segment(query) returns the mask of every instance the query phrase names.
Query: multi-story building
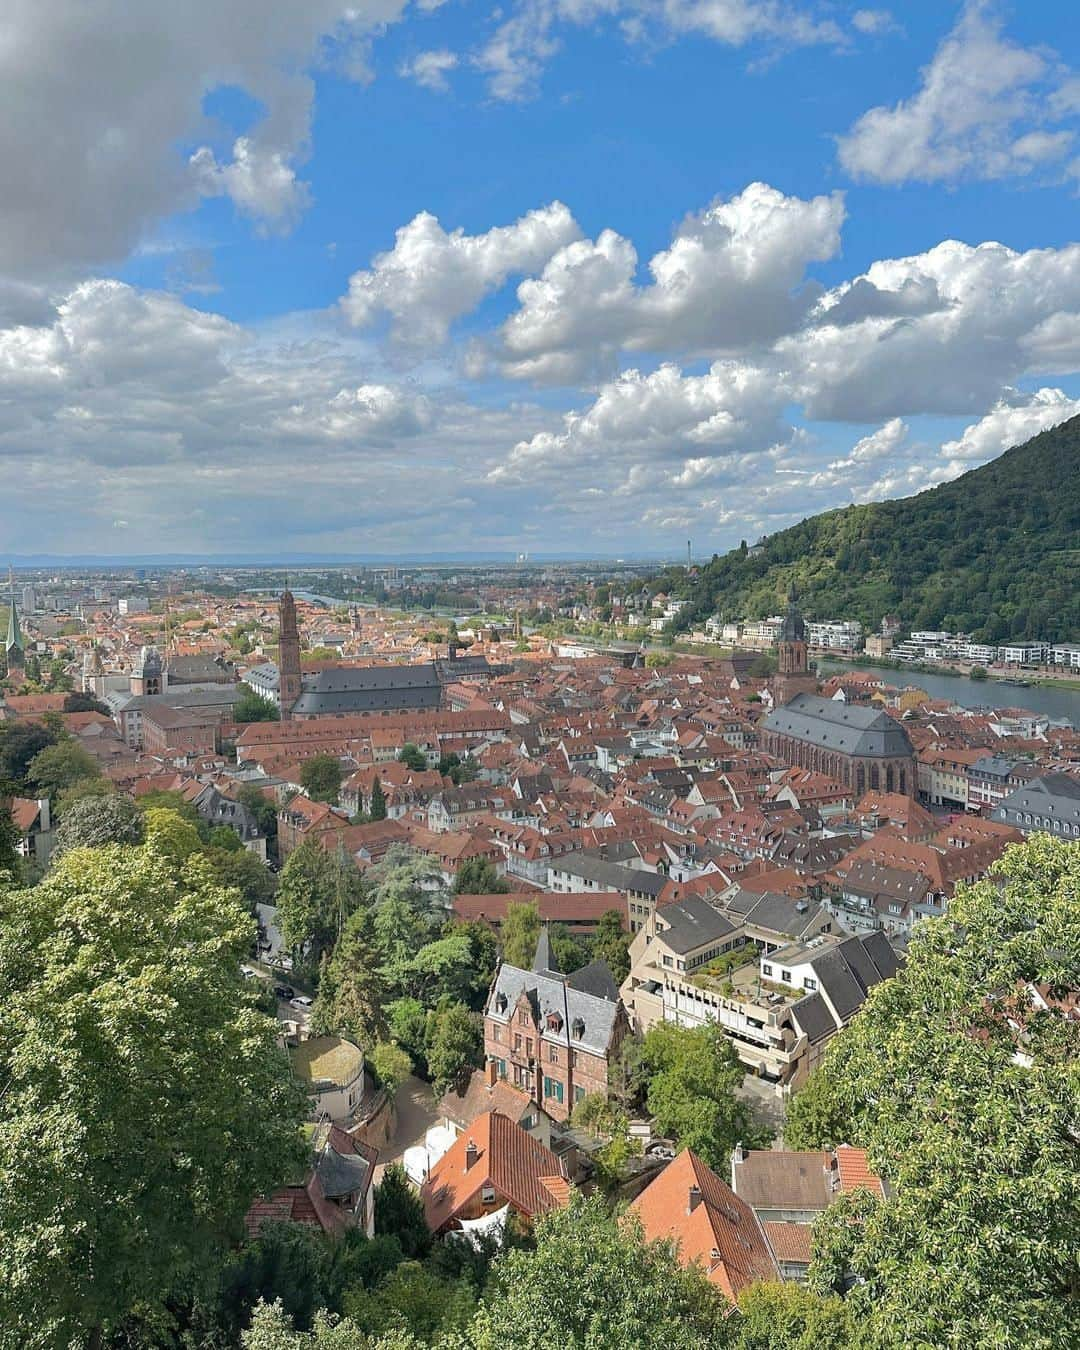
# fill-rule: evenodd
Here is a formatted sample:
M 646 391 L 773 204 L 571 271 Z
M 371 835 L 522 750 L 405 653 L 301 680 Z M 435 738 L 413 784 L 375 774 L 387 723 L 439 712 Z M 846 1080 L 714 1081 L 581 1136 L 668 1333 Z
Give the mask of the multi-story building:
M 1007 644 L 998 649 L 1001 663 L 1006 665 L 1027 666 L 1036 666 L 1045 664 L 1049 657 L 1050 647 L 1044 642 L 1032 641 Z
M 971 764 L 968 770 L 968 807 L 987 814 L 1010 794 L 1015 789 L 1024 785 L 1036 775 L 1034 765 L 984 753 Z
M 541 933 L 531 971 L 502 963 L 497 971 L 485 1009 L 484 1037 L 486 1060 L 495 1062 L 498 1076 L 509 1080 L 555 1120 L 566 1120 L 577 1103 L 590 1093 L 607 1092 L 609 1066 L 629 1028 L 627 1016 L 608 966 L 599 960 L 567 976 L 557 970 L 545 927 Z
M 1051 773 L 1035 779 L 1010 793 L 993 812 L 993 818 L 1009 825 L 1027 835 L 1037 831 L 1072 840 L 1080 838 L 1080 779 L 1066 773 Z
M 859 621 L 839 620 L 808 621 L 806 625 L 809 645 L 813 648 L 848 651 L 858 650 L 862 644 L 863 629 Z
M 748 1071 L 774 1084 L 781 1095 L 799 1085 L 817 1064 L 829 1038 L 860 1007 L 868 989 L 897 970 L 897 960 L 883 933 L 851 938 L 831 936 L 829 912 L 809 901 L 787 902 L 789 934 L 781 932 L 775 918 L 769 920 L 766 939 L 755 919 L 756 907 L 745 913 L 693 899 L 664 906 L 630 945 L 631 969 L 621 991 L 635 1030 L 642 1032 L 661 1020 L 691 1027 L 719 1023 Z M 774 911 L 784 897 L 767 897 Z

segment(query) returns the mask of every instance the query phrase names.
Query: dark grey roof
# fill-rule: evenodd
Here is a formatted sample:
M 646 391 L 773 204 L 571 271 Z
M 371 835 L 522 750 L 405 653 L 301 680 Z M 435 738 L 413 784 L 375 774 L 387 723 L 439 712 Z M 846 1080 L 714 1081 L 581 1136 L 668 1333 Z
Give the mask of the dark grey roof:
M 821 906 L 813 901 L 796 900 L 778 893 L 763 892 L 748 909 L 740 911 L 744 923 L 786 937 L 797 939 L 809 930 L 817 928 L 821 913 Z
M 1008 778 L 1012 770 L 1013 761 L 999 756 L 987 755 L 975 761 L 971 766 L 970 773 L 975 774 L 985 774 L 993 777 Z
M 523 993 L 528 997 L 538 1015 L 545 1039 L 600 1055 L 608 1052 L 620 1005 L 618 1001 L 574 987 L 570 980 L 560 975 L 528 971 L 503 963 L 499 968 L 488 1002 L 486 1015 L 506 1023 Z M 557 1032 L 547 1025 L 548 1013 L 557 1013 L 562 1026 Z M 584 1024 L 583 1035 L 575 1036 L 571 1029 L 579 1022 Z M 497 1011 L 500 995 L 506 998 L 505 1012 Z
M 559 974 L 559 968 L 551 949 L 548 925 L 544 924 L 540 931 L 532 964 L 533 972 Z
M 209 685 L 186 685 L 159 695 L 135 695 L 122 705 L 124 711 L 135 710 L 146 711 L 158 708 L 188 709 L 192 708 L 231 705 L 240 699 L 242 692 L 236 684 L 213 684 Z
M 328 1199 L 333 1199 L 367 1190 L 372 1165 L 368 1159 L 359 1154 L 341 1154 L 328 1145 L 320 1154 L 315 1167 L 322 1189 Z
M 663 907 L 659 912 L 659 920 L 668 926 L 661 932 L 658 922 L 657 937 L 674 952 L 683 954 L 725 937 L 734 931 L 736 926 L 708 902 L 695 897 L 688 898 Z
M 618 1002 L 619 993 L 610 969 L 605 960 L 597 959 L 580 968 L 565 978 L 568 987 L 583 993 L 612 1002 Z
M 865 998 L 865 991 L 839 949 L 833 948 L 812 961 L 812 965 L 821 990 L 840 1018 L 846 1022 L 861 1006 Z
M 294 712 L 303 715 L 343 713 L 388 710 L 438 709 L 441 702 L 441 687 L 434 666 L 429 663 L 409 666 L 335 667 L 303 677 L 302 693 L 293 707 Z
M 916 871 L 886 866 L 869 859 L 862 859 L 848 865 L 843 875 L 842 889 L 852 894 L 874 898 L 882 896 L 898 901 L 910 904 L 920 902 L 931 888 L 931 883 L 924 875 Z
M 213 657 L 203 654 L 168 657 L 167 668 L 169 683 L 187 685 L 202 682 L 230 683 L 236 679 L 234 666 L 222 657 Z
M 791 1014 L 800 1030 L 805 1033 L 811 1042 L 815 1044 L 825 1039 L 837 1030 L 837 1024 L 823 998 L 817 993 L 812 993 L 792 1005 Z
M 1011 813 L 1035 812 L 1040 818 L 1051 817 L 1069 825 L 1080 824 L 1080 779 L 1064 773 L 1051 773 L 1035 779 L 1016 789 L 1002 800 L 998 809 L 998 819 L 1008 819 Z
M 882 978 L 890 978 L 896 975 L 902 963 L 888 937 L 881 931 L 862 936 L 861 940 L 865 952 L 869 955 Z
M 667 877 L 641 869 L 632 868 L 579 851 L 565 855 L 550 864 L 553 869 L 591 881 L 603 888 L 621 891 L 633 890 L 656 898 L 668 883 Z
M 886 758 L 910 756 L 914 753 L 906 732 L 900 723 L 881 710 L 870 707 L 849 704 L 801 692 L 768 714 L 763 724 L 767 730 L 827 749 L 851 755 Z

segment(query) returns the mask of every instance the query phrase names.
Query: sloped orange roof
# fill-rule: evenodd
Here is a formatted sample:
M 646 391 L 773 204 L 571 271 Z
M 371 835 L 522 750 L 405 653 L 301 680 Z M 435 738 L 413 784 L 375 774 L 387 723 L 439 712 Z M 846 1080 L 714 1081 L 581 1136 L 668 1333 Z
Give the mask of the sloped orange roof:
M 879 1178 L 870 1171 L 865 1150 L 844 1144 L 837 1147 L 835 1151 L 835 1157 L 840 1188 L 842 1192 L 847 1193 L 860 1189 L 866 1189 L 879 1198 L 884 1198 L 883 1186 Z
M 633 1202 L 629 1211 L 637 1215 L 647 1240 L 668 1239 L 676 1243 L 682 1265 L 699 1264 L 709 1280 L 733 1303 L 743 1288 L 756 1281 L 778 1279 L 778 1270 L 761 1227 L 751 1208 L 743 1201 L 692 1151 L 686 1148 Z
M 811 1257 L 811 1242 L 812 1228 L 811 1224 L 793 1221 L 777 1222 L 766 1221 L 762 1225 L 770 1246 L 778 1262 L 803 1263 L 808 1264 Z
M 477 1117 L 433 1168 L 421 1189 L 426 1221 L 433 1232 L 439 1231 L 452 1221 L 486 1184 L 493 1187 L 501 1204 L 509 1202 L 515 1210 L 529 1218 L 557 1207 L 562 1202 L 552 1189 L 555 1178 L 562 1179 L 562 1166 L 553 1153 L 508 1117 L 497 1111 L 489 1111 Z M 476 1146 L 477 1156 L 471 1167 L 467 1166 L 470 1143 Z

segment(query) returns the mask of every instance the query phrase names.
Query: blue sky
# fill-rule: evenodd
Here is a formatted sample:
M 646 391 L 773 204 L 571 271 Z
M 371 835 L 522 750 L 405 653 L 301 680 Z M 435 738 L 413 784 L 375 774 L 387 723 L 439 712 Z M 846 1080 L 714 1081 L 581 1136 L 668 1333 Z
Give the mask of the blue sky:
M 511 0 L 500 9 L 462 1 L 194 0 L 179 13 L 161 0 L 104 0 L 97 15 L 73 14 L 63 0 L 15 0 L 14 42 L 0 58 L 13 114 L 0 140 L 0 380 L 1 530 L 14 552 L 515 549 L 621 554 L 720 549 L 829 507 L 920 490 L 966 470 L 1080 409 L 1080 249 L 1076 245 L 1080 58 L 1072 4 L 914 3 L 893 7 L 773 0 Z

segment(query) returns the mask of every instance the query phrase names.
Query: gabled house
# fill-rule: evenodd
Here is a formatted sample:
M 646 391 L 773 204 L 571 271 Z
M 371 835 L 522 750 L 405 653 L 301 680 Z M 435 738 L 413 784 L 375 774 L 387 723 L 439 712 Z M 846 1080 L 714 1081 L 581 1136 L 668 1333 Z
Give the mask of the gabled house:
M 635 1198 L 628 1211 L 639 1220 L 646 1240 L 667 1240 L 674 1243 L 679 1261 L 685 1266 L 699 1266 L 708 1281 L 733 1305 L 743 1289 L 756 1282 L 778 1279 L 779 1269 L 766 1240 L 765 1233 L 753 1210 L 692 1151 L 686 1148 Z
M 508 1208 L 527 1221 L 567 1203 L 570 1186 L 561 1163 L 552 1152 L 507 1115 L 491 1109 L 476 1118 L 432 1168 L 420 1191 L 428 1226 L 435 1234 L 462 1228 L 463 1223 L 484 1219 Z

